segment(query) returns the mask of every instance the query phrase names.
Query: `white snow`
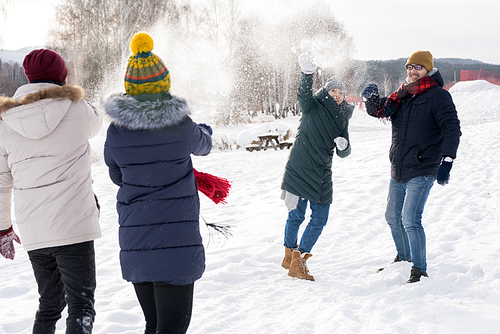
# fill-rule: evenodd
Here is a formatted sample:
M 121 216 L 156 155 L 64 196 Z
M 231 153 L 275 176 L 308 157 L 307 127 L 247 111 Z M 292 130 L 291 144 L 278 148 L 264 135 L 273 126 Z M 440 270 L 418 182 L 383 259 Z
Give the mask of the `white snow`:
M 243 149 L 215 150 L 207 157 L 192 157 L 197 170 L 229 178 L 234 183 L 227 205 L 216 205 L 201 195 L 201 215 L 209 222 L 227 224 L 233 226 L 233 236 L 226 240 L 202 227 L 207 258 L 205 275 L 196 283 L 193 315 L 188 334 L 211 333 L 429 333 L 498 333 L 500 326 L 500 244 L 499 240 L 500 190 L 499 162 L 500 150 L 499 120 L 500 106 L 498 89 L 471 92 L 460 87 L 470 83 L 458 83 L 451 92 L 461 120 L 463 136 L 448 186 L 434 185 L 425 210 L 423 222 L 427 237 L 428 277 L 415 284 L 405 285 L 411 266 L 408 262 L 389 265 L 396 253 L 384 215 L 389 173 L 390 122 L 386 126 L 357 108 L 350 124 L 352 155 L 345 159 L 334 158 L 333 171 L 335 196 L 327 226 L 313 250 L 308 266 L 317 281 L 311 282 L 289 278 L 280 265 L 283 255 L 282 237 L 287 211 L 280 198 L 280 183 L 289 150 L 248 152 Z M 118 229 L 115 199 L 117 189 L 108 178 L 108 170 L 101 159 L 93 164 L 94 188 L 100 200 L 103 237 L 96 241 L 97 280 L 95 334 L 143 333 L 144 319 L 131 284 L 122 280 L 119 264 L 117 234 Z M 11 261 L 0 258 L 0 333 L 30 333 L 38 302 L 37 288 L 26 252 L 16 243 L 16 259 Z M 240 127 L 214 128 L 214 137 L 237 143 L 239 134 L 256 126 L 247 124 Z M 286 126 L 295 132 L 299 120 L 296 116 L 268 124 L 266 128 L 281 129 Z M 92 140 L 93 149 L 102 155 L 103 136 Z M 60 320 L 57 327 L 57 334 L 65 333 L 65 322 Z M 376 269 L 388 265 L 387 269 L 377 274 Z M 268 132 L 259 128 L 251 133 Z
M 491 83 L 485 80 L 473 80 L 475 81 L 470 81 L 460 82 L 449 89 L 450 93 L 456 93 L 463 92 L 467 93 L 493 89 L 494 90 L 500 90 L 500 86 Z
M 287 125 L 283 123 L 277 122 L 272 122 L 253 126 L 249 129 L 240 132 L 237 141 L 237 145 L 242 147 L 253 144 L 259 144 L 259 136 L 264 135 L 278 135 L 279 142 L 290 140 L 293 140 L 293 135 L 296 131 L 296 129 L 292 129 Z

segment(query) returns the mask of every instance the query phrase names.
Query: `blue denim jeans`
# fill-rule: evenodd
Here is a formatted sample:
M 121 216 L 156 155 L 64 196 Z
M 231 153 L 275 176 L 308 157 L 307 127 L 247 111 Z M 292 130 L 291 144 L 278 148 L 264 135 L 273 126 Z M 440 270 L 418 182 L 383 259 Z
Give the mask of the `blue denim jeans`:
M 57 322 L 61 317 L 61 313 L 68 304 L 68 317 L 66 321 L 66 333 L 76 334 L 91 333 L 95 316 L 94 303 L 94 295 L 96 284 L 94 241 L 34 250 L 28 252 L 38 286 L 39 296 L 39 308 L 36 314 L 33 329 L 33 334 L 51 334 L 55 332 Z
M 414 178 L 405 183 L 399 183 L 391 179 L 389 186 L 388 200 L 386 209 L 385 218 L 391 229 L 392 236 L 396 247 L 398 256 L 401 261 L 410 261 L 413 263 L 412 267 L 423 271 L 427 271 L 426 254 L 426 239 L 424 229 L 421 222 L 423 212 L 428 196 L 436 178 L 423 176 Z
M 309 222 L 302 236 L 298 250 L 302 253 L 306 252 L 310 253 L 313 247 L 317 241 L 328 219 L 330 204 L 325 204 L 310 202 L 310 208 L 312 211 Z M 285 227 L 284 240 L 284 246 L 288 248 L 296 248 L 298 244 L 297 243 L 299 227 L 304 222 L 308 199 L 299 198 L 297 208 L 289 212 Z

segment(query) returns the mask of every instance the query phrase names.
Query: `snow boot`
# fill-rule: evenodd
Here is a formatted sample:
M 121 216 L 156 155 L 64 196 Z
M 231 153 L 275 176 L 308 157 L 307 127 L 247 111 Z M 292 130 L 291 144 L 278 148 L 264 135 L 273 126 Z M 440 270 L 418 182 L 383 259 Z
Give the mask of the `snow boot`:
M 306 262 L 313 254 L 307 253 L 301 253 L 297 250 L 293 250 L 291 262 L 289 268 L 288 276 L 307 280 L 314 281 L 314 277 L 311 275 L 309 273 Z
M 428 273 L 427 275 L 426 271 L 421 271 L 420 269 L 412 268 L 411 271 L 410 277 L 407 283 L 412 283 L 419 282 L 421 277 L 428 277 Z
M 290 266 L 292 259 L 292 252 L 298 248 L 289 248 L 285 247 L 285 255 L 284 257 L 281 265 L 283 268 L 288 270 Z

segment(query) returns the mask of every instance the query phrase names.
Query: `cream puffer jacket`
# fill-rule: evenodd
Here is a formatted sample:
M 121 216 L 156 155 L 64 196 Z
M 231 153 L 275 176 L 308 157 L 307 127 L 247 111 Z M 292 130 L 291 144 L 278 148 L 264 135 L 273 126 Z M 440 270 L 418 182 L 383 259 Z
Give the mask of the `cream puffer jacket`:
M 101 128 L 102 118 L 97 111 L 83 99 L 85 94 L 81 87 L 68 85 L 60 86 L 49 83 L 30 83 L 19 88 L 13 98 L 0 97 L 0 231 L 11 227 L 11 195 L 13 190 L 14 198 L 14 213 L 23 246 L 27 251 L 50 247 L 68 245 L 93 240 L 101 236 L 98 218 L 98 211 L 92 188 L 91 151 L 88 139 L 96 135 Z

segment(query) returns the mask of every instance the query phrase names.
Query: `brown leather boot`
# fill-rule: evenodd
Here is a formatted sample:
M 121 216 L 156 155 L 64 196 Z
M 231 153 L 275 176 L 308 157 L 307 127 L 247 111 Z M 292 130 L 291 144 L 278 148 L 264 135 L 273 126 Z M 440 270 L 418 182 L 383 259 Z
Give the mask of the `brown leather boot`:
M 285 255 L 282 262 L 281 266 L 286 269 L 289 269 L 292 258 L 292 254 L 295 249 L 285 247 Z
M 313 254 L 307 253 L 303 253 L 301 254 L 298 250 L 294 250 L 292 254 L 292 258 L 291 263 L 289 269 L 288 276 L 307 280 L 314 281 L 314 276 L 310 275 L 307 267 L 306 262 Z

